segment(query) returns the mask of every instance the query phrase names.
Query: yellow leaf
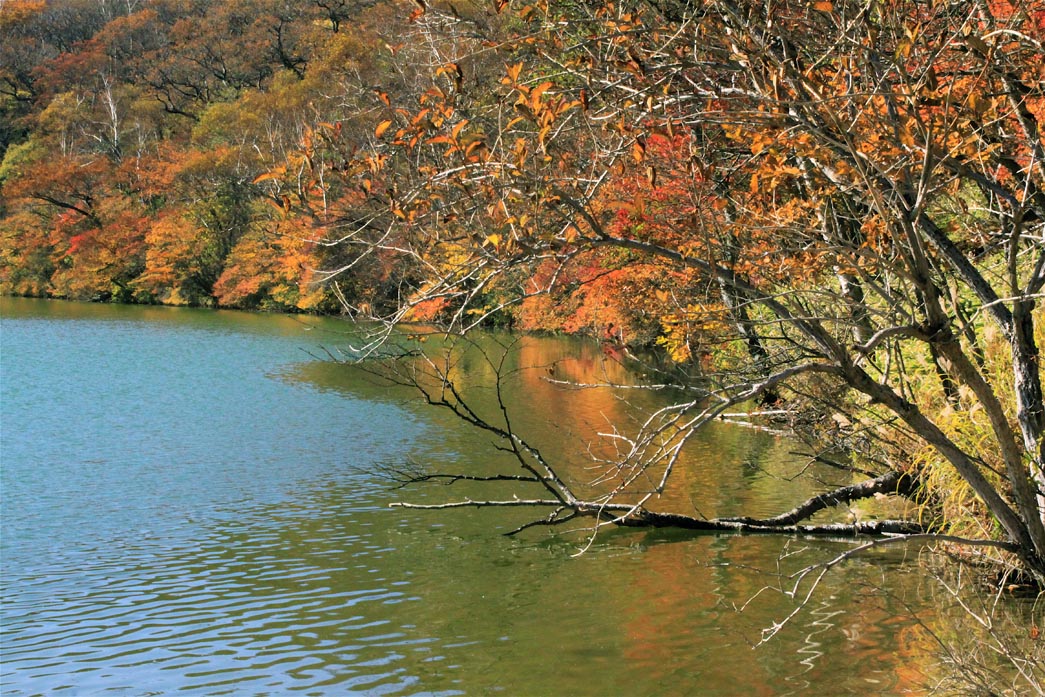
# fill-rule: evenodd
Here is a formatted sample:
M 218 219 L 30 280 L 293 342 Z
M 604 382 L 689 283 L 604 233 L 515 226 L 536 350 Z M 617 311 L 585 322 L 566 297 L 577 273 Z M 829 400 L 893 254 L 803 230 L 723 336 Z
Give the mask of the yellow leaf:
M 968 98 L 968 106 L 978 115 L 982 115 L 986 108 L 986 102 L 982 97 L 975 92 L 971 92 Z
M 644 144 L 639 141 L 633 142 L 632 151 L 632 155 L 636 162 L 642 162 L 645 156 L 646 149 Z

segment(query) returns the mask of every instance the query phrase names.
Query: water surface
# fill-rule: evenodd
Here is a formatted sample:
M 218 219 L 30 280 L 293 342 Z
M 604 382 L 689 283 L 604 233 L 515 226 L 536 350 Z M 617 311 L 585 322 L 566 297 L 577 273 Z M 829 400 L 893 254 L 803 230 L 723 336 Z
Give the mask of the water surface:
M 403 492 L 375 473 L 384 465 L 409 461 L 481 472 L 503 464 L 486 437 L 351 369 L 315 358 L 322 348 L 348 344 L 350 327 L 338 321 L 199 310 L 106 306 L 2 298 L 0 381 L 2 482 L 2 686 L 7 695 L 353 694 L 380 695 L 603 695 L 868 694 L 920 689 L 934 654 L 920 623 L 934 617 L 930 595 L 901 549 L 863 556 L 826 577 L 810 607 L 770 643 L 753 650 L 764 628 L 791 612 L 791 600 L 765 587 L 779 584 L 778 574 L 845 549 L 849 542 L 611 530 L 578 557 L 584 532 L 529 531 L 513 539 L 500 534 L 527 520 L 525 512 L 484 510 L 431 512 L 387 508 L 394 499 L 441 501 L 462 494 L 443 485 Z M 676 505 L 708 514 L 780 512 L 809 493 L 789 476 L 804 465 L 787 439 L 720 424 L 687 454 Z M 631 407 L 608 390 L 564 391 L 539 378 L 524 377 L 518 386 L 517 421 L 547 452 L 583 476 L 585 444 L 593 431 L 629 415 Z M 592 346 L 559 339 L 527 339 L 515 365 L 555 366 L 558 376 L 605 376 L 621 369 Z

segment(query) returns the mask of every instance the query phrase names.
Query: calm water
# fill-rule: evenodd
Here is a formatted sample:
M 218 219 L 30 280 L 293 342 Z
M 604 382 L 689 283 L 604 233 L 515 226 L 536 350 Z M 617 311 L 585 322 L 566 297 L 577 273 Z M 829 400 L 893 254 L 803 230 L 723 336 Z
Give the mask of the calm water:
M 311 357 L 319 348 L 343 345 L 345 325 L 333 321 L 166 308 L 138 308 L 2 299 L 0 330 L 2 501 L 2 688 L 5 695 L 305 694 L 310 695 L 604 695 L 869 694 L 920 690 L 933 653 L 918 620 L 932 622 L 930 594 L 898 550 L 860 558 L 828 576 L 810 608 L 769 644 L 752 650 L 761 630 L 793 608 L 779 592 L 758 590 L 778 582 L 775 574 L 843 550 L 846 542 L 611 530 L 579 557 L 583 532 L 537 530 L 512 539 L 499 534 L 527 519 L 518 511 L 463 510 L 438 514 L 387 508 L 394 499 L 441 501 L 462 493 L 443 486 L 403 493 L 373 472 L 383 464 L 413 461 L 482 471 L 496 464 L 487 439 L 350 369 Z M 746 429 L 719 425 L 687 455 L 684 493 L 672 504 L 711 515 L 733 511 L 776 512 L 807 494 L 785 478 L 802 466 L 788 441 Z M 581 462 L 588 434 L 628 415 L 629 406 L 607 390 L 563 392 L 530 372 L 520 374 L 517 418 L 551 457 Z M 619 369 L 579 342 L 530 339 L 522 344 L 517 365 L 555 365 L 560 376 L 589 378 Z M 483 365 L 470 368 L 481 383 Z

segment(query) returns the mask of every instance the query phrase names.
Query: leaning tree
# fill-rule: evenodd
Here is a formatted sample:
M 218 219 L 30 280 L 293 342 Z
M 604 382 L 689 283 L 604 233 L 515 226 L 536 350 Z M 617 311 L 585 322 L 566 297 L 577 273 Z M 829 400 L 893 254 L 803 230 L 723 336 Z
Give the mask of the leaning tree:
M 1045 62 L 1041 61 L 1045 8 L 1031 1 L 964 0 L 960 2 L 673 0 L 565 2 L 545 0 L 519 7 L 501 1 L 494 9 L 421 6 L 409 17 L 410 39 L 393 47 L 404 64 L 428 66 L 430 79 L 414 98 L 376 91 L 378 118 L 366 141 L 347 142 L 333 125 L 320 126 L 302 156 L 313 176 L 297 183 L 297 200 L 304 203 L 334 184 L 361 189 L 366 201 L 319 216 L 337 243 L 386 260 L 397 282 L 393 303 L 348 308 L 383 322 L 384 332 L 363 353 L 383 359 L 395 377 L 419 387 L 428 399 L 500 438 L 523 471 L 494 476 L 450 475 L 537 487 L 544 494 L 449 502 L 443 505 L 529 505 L 544 508 L 543 524 L 586 517 L 596 525 L 663 525 L 726 530 L 926 533 L 929 519 L 821 526 L 802 524 L 825 507 L 877 494 L 913 496 L 943 515 L 932 531 L 997 550 L 1034 578 L 1045 582 L 1045 424 L 1039 364 L 1041 317 L 1034 312 L 1045 282 Z M 596 495 L 580 496 L 560 469 L 514 429 L 509 399 L 493 414 L 479 413 L 456 383 L 452 354 L 389 349 L 398 329 L 421 317 L 451 338 L 547 298 L 561 300 L 638 264 L 648 271 L 636 284 L 662 326 L 661 344 L 690 370 L 682 381 L 683 399 L 648 416 L 605 466 L 612 484 Z M 679 454 L 701 426 L 738 404 L 769 401 L 825 454 L 849 451 L 848 465 L 865 479 L 819 495 L 774 518 L 705 519 L 660 511 L 654 501 L 671 488 Z M 934 481 L 971 491 L 982 523 L 974 533 L 957 525 Z M 328 270 L 331 278 L 352 272 L 348 264 Z

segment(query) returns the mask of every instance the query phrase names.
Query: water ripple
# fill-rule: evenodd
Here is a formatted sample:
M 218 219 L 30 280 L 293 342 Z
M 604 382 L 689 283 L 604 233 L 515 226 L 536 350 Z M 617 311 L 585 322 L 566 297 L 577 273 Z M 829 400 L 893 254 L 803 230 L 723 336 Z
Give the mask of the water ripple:
M 303 363 L 299 319 L 151 308 L 114 308 L 0 299 L 4 303 L 2 380 L 3 468 L 0 682 L 4 695 L 305 695 L 617 694 L 777 694 L 782 677 L 811 666 L 793 684 L 825 684 L 833 694 L 864 694 L 869 676 L 892 689 L 915 649 L 895 640 L 910 623 L 886 624 L 872 604 L 860 603 L 842 619 L 816 614 L 806 631 L 754 656 L 745 639 L 787 609 L 754 606 L 740 619 L 729 608 L 747 601 L 764 582 L 752 569 L 776 566 L 780 551 L 770 538 L 609 533 L 577 560 L 575 540 L 506 540 L 495 533 L 517 527 L 516 513 L 395 511 L 384 508 L 392 493 L 366 469 L 410 457 L 477 469 L 491 466 L 490 442 L 437 414 L 418 418 L 383 387 L 364 382 L 335 363 Z M 696 504 L 710 512 L 779 512 L 782 503 L 808 494 L 785 476 L 790 470 L 787 442 L 724 426 L 713 430 L 698 457 L 679 466 Z M 568 462 L 584 419 L 618 418 L 622 403 L 600 390 L 564 395 L 538 380 L 528 390 L 519 426 L 539 428 L 541 418 L 558 419 L 544 455 Z M 577 344 L 526 342 L 529 351 L 551 346 L 556 355 L 530 355 L 533 365 L 544 365 L 581 351 Z M 850 581 L 860 570 L 847 565 L 833 591 L 841 607 L 853 599 Z M 603 363 L 597 347 L 590 347 L 592 370 Z M 330 342 L 332 333 L 310 332 L 315 341 Z M 429 493 L 440 501 L 448 490 L 436 487 Z
M 251 516 L 259 527 L 215 525 L 184 547 L 141 545 L 117 557 L 97 549 L 77 555 L 61 555 L 50 564 L 25 567 L 17 575 L 5 574 L 3 681 L 12 695 L 78 693 L 138 694 L 145 685 L 152 693 L 217 694 L 303 690 L 322 695 L 325 690 L 361 690 L 373 695 L 401 691 L 415 683 L 402 666 L 410 650 L 437 640 L 401 629 L 381 613 L 351 610 L 409 601 L 408 581 L 388 578 L 373 566 L 351 569 L 340 562 L 362 553 L 372 555 L 390 552 L 386 545 L 371 544 L 365 535 L 296 535 L 305 518 L 273 516 L 270 510 L 267 518 Z M 291 552 L 277 557 L 273 549 Z

